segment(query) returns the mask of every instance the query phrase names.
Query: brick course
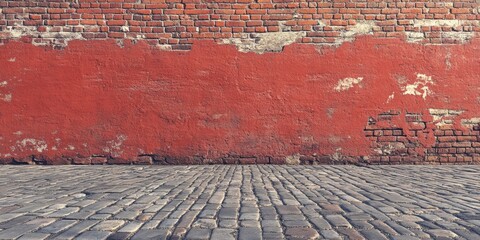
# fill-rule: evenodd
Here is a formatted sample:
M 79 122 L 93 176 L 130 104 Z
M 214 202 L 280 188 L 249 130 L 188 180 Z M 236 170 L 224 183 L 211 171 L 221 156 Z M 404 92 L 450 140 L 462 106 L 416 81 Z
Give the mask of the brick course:
M 480 31 L 479 3 L 475 0 L 461 1 L 332 1 L 237 0 L 94 0 L 22 1 L 8 0 L 0 2 L 0 43 L 18 38 L 39 45 L 49 45 L 64 48 L 70 39 L 114 39 L 120 41 L 137 41 L 142 40 L 163 49 L 188 50 L 195 39 L 208 39 L 226 43 L 230 39 L 238 39 L 253 43 L 265 33 L 292 32 L 303 33 L 296 41 L 302 43 L 329 45 L 337 45 L 358 34 L 367 34 L 384 38 L 405 38 L 410 42 L 437 44 L 448 44 L 463 43 L 472 38 L 475 33 Z M 364 26 L 357 30 L 356 26 Z

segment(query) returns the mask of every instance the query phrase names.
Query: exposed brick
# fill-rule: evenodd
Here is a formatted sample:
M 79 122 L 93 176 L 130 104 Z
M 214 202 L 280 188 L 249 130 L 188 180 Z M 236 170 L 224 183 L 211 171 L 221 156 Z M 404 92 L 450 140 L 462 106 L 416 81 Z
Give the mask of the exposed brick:
M 92 162 L 90 157 L 73 157 L 72 159 L 72 163 L 75 164 L 86 165 L 90 165 Z
M 437 137 L 438 141 L 443 142 L 455 142 L 457 139 L 457 137 L 451 136 L 447 136 L 443 137 L 439 137 L 438 138 Z
M 229 31 L 236 32 L 263 33 L 280 31 L 279 21 L 288 21 L 284 24 L 291 27 L 281 31 L 306 31 L 310 33 L 313 26 L 327 24 L 325 27 L 313 28 L 314 32 L 333 31 L 334 35 L 327 39 L 321 36 L 302 40 L 303 43 L 326 44 L 341 40 L 341 32 L 364 20 L 374 21 L 376 25 L 381 27 L 373 35 L 378 36 L 403 38 L 405 30 L 412 33 L 416 20 L 424 20 L 433 22 L 421 26 L 420 30 L 427 34 L 425 42 L 454 43 L 459 39 L 441 38 L 441 32 L 472 31 L 458 26 L 450 27 L 439 24 L 435 25 L 433 20 L 478 20 L 477 15 L 478 8 L 477 4 L 459 5 L 452 8 L 425 5 L 414 7 L 403 7 L 404 2 L 398 2 L 394 5 L 386 4 L 377 5 L 360 2 L 334 3 L 305 3 L 291 2 L 287 3 L 279 2 L 242 0 L 237 3 L 213 4 L 207 6 L 193 3 L 178 4 L 154 2 L 145 4 L 134 4 L 129 2 L 105 4 L 93 3 L 80 3 L 76 9 L 69 4 L 47 5 L 28 7 L 22 7 L 8 4 L 2 7 L 0 19 L 18 20 L 9 24 L 19 26 L 37 26 L 41 27 L 89 25 L 126 26 L 133 26 L 158 24 L 159 27 L 174 26 L 185 26 L 187 21 L 189 26 L 206 27 L 211 27 L 215 26 L 233 28 Z M 126 38 L 126 35 L 111 34 L 117 30 L 107 28 L 107 38 Z M 230 38 L 230 36 L 216 36 L 208 34 L 198 34 L 192 38 Z M 175 28 L 173 32 L 178 33 L 166 38 L 175 38 L 191 30 L 185 28 L 181 29 Z M 182 44 L 180 40 L 175 41 L 167 39 L 168 44 Z M 93 36 L 90 29 L 85 29 L 85 36 Z M 212 28 L 205 28 L 202 32 L 217 32 Z M 164 38 L 159 35 L 150 35 L 150 38 Z M 24 18 L 24 14 L 30 14 L 28 18 Z M 473 31 L 480 31 L 477 27 Z
M 135 159 L 134 163 L 137 164 L 145 164 L 149 165 L 153 163 L 153 160 L 151 156 L 139 156 Z
M 256 158 L 239 158 L 239 163 L 242 164 L 255 164 L 256 162 Z

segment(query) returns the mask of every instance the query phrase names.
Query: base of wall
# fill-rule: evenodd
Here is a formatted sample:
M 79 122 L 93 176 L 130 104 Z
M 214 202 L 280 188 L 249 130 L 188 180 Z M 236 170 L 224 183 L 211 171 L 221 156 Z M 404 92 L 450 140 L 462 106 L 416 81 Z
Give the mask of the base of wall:
M 306 156 L 298 155 L 293 157 L 279 156 L 230 156 L 222 158 L 211 159 L 195 156 L 176 157 L 152 155 L 142 155 L 132 159 L 115 158 L 108 156 L 68 157 L 49 158 L 42 156 L 31 156 L 19 159 L 13 158 L 0 159 L 0 164 L 23 165 L 198 165 L 221 164 L 238 164 L 242 165 L 253 164 L 276 164 L 281 165 L 285 164 L 292 165 L 357 165 L 361 166 L 372 165 L 439 165 L 444 164 L 467 165 L 476 165 L 480 164 L 480 157 L 475 157 L 469 160 L 458 161 L 452 158 L 432 156 L 418 157 L 404 156 L 400 157 L 396 156 L 391 157 L 385 156 L 365 157 L 344 157 L 341 159 L 334 159 L 330 156 Z

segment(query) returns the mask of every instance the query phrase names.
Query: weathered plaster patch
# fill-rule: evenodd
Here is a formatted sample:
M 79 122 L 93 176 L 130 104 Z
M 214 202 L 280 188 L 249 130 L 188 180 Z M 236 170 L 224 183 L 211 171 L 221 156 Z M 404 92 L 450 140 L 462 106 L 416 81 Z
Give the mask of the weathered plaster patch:
M 390 143 L 386 144 L 374 149 L 375 152 L 380 155 L 390 155 L 396 151 L 398 150 L 402 150 L 406 148 L 405 144 L 398 142 L 394 142 L 396 143 Z
M 62 46 L 64 47 L 68 45 L 68 41 L 73 40 L 85 40 L 85 39 L 80 32 L 50 32 L 51 27 L 47 27 L 45 32 L 39 32 L 36 27 L 32 26 L 24 26 L 19 25 L 15 26 L 9 26 L 3 31 L 10 34 L 10 39 L 18 39 L 25 36 L 31 36 L 35 38 L 39 38 L 48 40 L 52 41 L 53 45 Z M 37 42 L 33 41 L 32 44 L 37 46 L 48 45 L 48 41 L 42 42 Z
M 393 93 L 390 95 L 389 96 L 386 102 L 388 103 L 394 99 L 395 93 Z
M 1 94 L 0 92 L 0 100 L 4 101 L 5 102 L 11 102 L 12 100 L 12 94 L 8 93 L 9 94 Z
M 436 115 L 445 116 L 457 116 L 465 112 L 464 110 L 448 109 L 439 109 L 432 108 L 428 109 L 430 114 L 433 116 L 438 116 Z M 435 121 L 435 118 L 434 119 Z
M 337 44 L 335 45 L 340 45 L 345 42 L 350 42 L 354 40 L 356 36 L 361 35 L 372 35 L 374 31 L 375 28 L 377 27 L 374 21 L 359 21 L 354 25 L 347 30 L 342 31 L 341 33 L 341 37 L 336 39 L 335 43 Z
M 343 138 L 338 136 L 329 136 L 328 138 L 328 142 L 333 144 L 337 144 L 341 142 Z
M 417 19 L 413 21 L 414 28 L 415 27 L 422 27 L 429 26 L 427 27 L 436 26 L 442 26 L 455 27 L 462 26 L 464 21 L 455 19 L 456 20 L 452 20 L 434 19 L 423 19 L 421 20 Z
M 425 38 L 425 33 L 421 32 L 406 32 L 407 42 L 416 43 L 418 43 L 422 42 Z
M 7 81 L 4 81 L 0 82 L 0 87 L 4 87 L 9 83 Z
M 428 85 L 433 85 L 434 83 L 431 76 L 429 76 L 425 74 L 418 73 L 417 76 L 417 81 L 412 84 L 408 84 L 406 85 L 401 87 L 402 91 L 403 91 L 403 95 L 411 95 L 422 96 L 423 99 L 426 99 L 426 97 L 434 93 L 430 90 Z
M 476 125 L 480 124 L 480 117 L 476 117 L 474 118 L 466 119 L 462 119 L 461 122 L 462 125 L 469 126 Z
M 115 140 L 107 141 L 107 146 L 102 149 L 104 152 L 109 153 L 114 157 L 119 157 L 123 152 L 121 149 L 121 147 L 123 143 L 127 138 L 125 135 L 117 135 L 116 139 Z
M 342 148 L 337 148 L 335 151 L 335 153 L 331 155 L 332 159 L 336 161 L 339 161 L 343 159 L 343 154 L 341 152 Z
M 430 108 L 428 110 L 430 114 L 433 118 L 433 122 L 434 122 L 436 126 L 440 126 L 451 125 L 454 123 L 454 119 L 465 111 L 461 110 L 447 109 L 438 109 Z
M 300 138 L 302 142 L 305 143 L 314 143 L 315 141 L 313 136 L 299 136 L 299 140 Z
M 345 91 L 351 88 L 355 85 L 358 84 L 363 81 L 363 77 L 359 77 L 355 78 L 347 77 L 348 78 L 340 79 L 337 84 L 334 88 L 334 90 L 338 92 L 343 91 Z
M 250 34 L 246 34 L 240 38 L 236 38 L 224 39 L 222 43 L 225 44 L 234 44 L 240 52 L 253 52 L 261 54 L 267 52 L 277 52 L 282 51 L 284 46 L 291 44 L 295 42 L 307 34 L 304 32 L 273 32 L 269 33 L 259 33 L 253 34 L 253 38 L 249 38 Z
M 300 154 L 293 154 L 295 155 L 286 156 L 285 158 L 285 162 L 288 164 L 292 165 L 296 165 L 300 164 Z
M 459 19 L 452 20 L 430 19 L 426 19 L 422 20 L 413 20 L 413 26 L 417 28 L 426 27 L 449 27 L 456 28 L 464 26 L 480 26 L 480 20 L 457 20 Z M 453 31 L 451 32 L 442 32 L 440 36 L 444 39 L 449 39 L 454 40 L 462 44 L 467 42 L 475 36 L 475 32 L 465 31 Z M 423 32 L 406 32 L 407 40 L 409 42 L 416 43 L 420 43 L 422 42 L 427 38 Z
M 17 148 L 21 151 L 23 151 L 28 149 L 32 149 L 37 151 L 37 152 L 41 153 L 46 150 L 47 150 L 48 146 L 46 142 L 47 141 L 31 138 L 27 138 L 20 141 L 17 141 L 16 144 Z
M 12 58 L 8 59 L 8 62 L 15 62 L 16 60 L 16 58 Z
M 452 65 L 450 60 L 451 58 L 451 53 L 448 49 L 445 57 L 445 61 L 446 69 L 449 70 L 451 69 Z
M 465 43 L 472 39 L 475 35 L 475 33 L 473 32 L 442 32 L 441 34 L 442 38 L 446 39 L 450 39 L 455 40 L 461 43 Z
M 19 39 L 23 37 L 28 36 L 32 37 L 36 39 L 41 39 L 41 41 L 33 41 L 32 44 L 36 46 L 45 46 L 50 45 L 62 47 L 62 48 L 68 46 L 68 42 L 72 40 L 88 40 L 84 38 L 81 32 L 66 32 L 50 31 L 55 28 L 48 26 L 44 32 L 39 32 L 35 26 L 26 26 L 18 24 L 14 26 L 7 26 L 3 31 L 3 32 L 10 34 L 10 39 Z M 130 35 L 126 35 L 124 39 L 132 40 L 133 43 L 140 39 L 144 39 L 146 36 L 139 34 L 134 36 Z M 122 26 L 121 29 L 122 32 L 129 32 L 129 26 Z M 16 58 L 13 58 L 8 61 L 14 62 Z M 162 48 L 160 44 L 156 47 Z M 90 30 L 86 28 L 87 32 Z
M 479 26 L 480 24 L 480 20 L 463 20 L 455 19 L 451 20 L 435 19 L 428 19 L 418 20 L 418 19 L 413 21 L 414 28 L 415 27 L 422 27 L 429 26 L 427 27 L 438 26 L 451 27 L 470 26 Z
M 331 117 L 332 119 L 335 112 L 335 109 L 333 108 L 328 108 L 326 111 L 327 117 L 331 119 Z
M 12 134 L 17 135 L 18 135 L 18 136 L 23 134 L 22 131 L 17 131 Z

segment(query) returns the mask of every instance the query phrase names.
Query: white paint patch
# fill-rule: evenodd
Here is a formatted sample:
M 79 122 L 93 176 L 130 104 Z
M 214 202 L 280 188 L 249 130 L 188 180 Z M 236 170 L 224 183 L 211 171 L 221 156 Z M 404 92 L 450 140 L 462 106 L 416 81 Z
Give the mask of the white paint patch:
M 395 93 L 393 93 L 390 95 L 389 96 L 387 100 L 387 104 L 388 103 L 394 99 Z
M 363 81 L 364 78 L 363 77 L 359 77 L 355 78 L 347 77 L 349 78 L 340 79 L 337 84 L 334 88 L 334 90 L 338 92 L 343 91 L 345 91 L 351 88 L 355 85 L 358 84 Z
M 223 117 L 224 116 L 228 115 L 226 114 L 213 114 L 212 117 L 213 119 L 217 120 Z
M 24 134 L 20 131 L 17 131 L 12 134 L 16 135 L 20 135 Z
M 4 82 L 0 82 L 0 87 L 4 87 L 7 86 L 8 82 L 6 81 L 2 81 Z
M 11 102 L 12 100 L 12 94 L 8 93 L 9 94 L 0 94 L 0 100 L 4 101 L 5 102 Z
M 16 58 L 12 58 L 8 59 L 8 62 L 15 62 L 16 60 Z
M 116 139 L 115 140 L 107 141 L 107 146 L 102 149 L 104 152 L 109 153 L 114 157 L 116 157 L 120 156 L 123 152 L 121 149 L 121 147 L 123 143 L 127 138 L 125 135 L 117 135 Z
M 433 85 L 434 83 L 431 76 L 425 75 L 427 74 L 422 74 L 418 73 L 417 76 L 417 80 L 416 82 L 412 84 L 408 84 L 405 86 L 401 87 L 402 91 L 403 91 L 403 95 L 410 95 L 421 96 L 425 100 L 427 96 L 428 96 L 434 93 L 429 89 L 429 85 Z
M 48 146 L 46 142 L 47 141 L 31 138 L 27 138 L 16 142 L 17 148 L 21 151 L 27 150 L 30 149 L 36 150 L 37 152 L 41 153 L 46 150 L 47 150 Z
M 72 151 L 75 150 L 75 147 L 71 145 L 69 145 L 68 144 L 67 149 Z

